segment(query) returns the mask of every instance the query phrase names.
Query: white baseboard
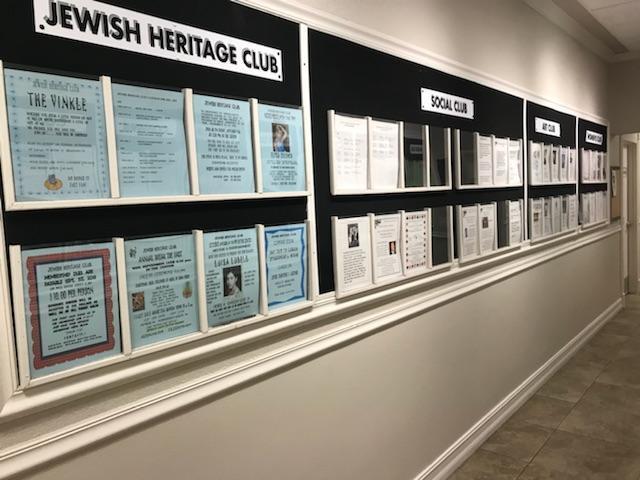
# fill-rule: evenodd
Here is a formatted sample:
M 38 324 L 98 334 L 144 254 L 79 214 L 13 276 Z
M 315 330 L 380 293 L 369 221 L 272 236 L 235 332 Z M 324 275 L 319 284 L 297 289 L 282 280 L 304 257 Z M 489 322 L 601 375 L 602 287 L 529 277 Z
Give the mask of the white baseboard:
M 623 308 L 623 299 L 619 298 L 537 370 L 493 408 L 416 477 L 415 480 L 445 480 L 469 457 L 507 420 L 561 367 L 601 328 Z

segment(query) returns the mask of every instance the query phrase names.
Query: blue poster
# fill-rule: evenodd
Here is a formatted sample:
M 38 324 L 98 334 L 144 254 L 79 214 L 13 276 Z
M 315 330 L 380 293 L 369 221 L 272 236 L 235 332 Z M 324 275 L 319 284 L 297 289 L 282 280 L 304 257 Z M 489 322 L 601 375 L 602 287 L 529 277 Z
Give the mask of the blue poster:
M 97 81 L 10 69 L 5 69 L 6 95 L 16 201 L 87 199 L 110 197 L 104 106 L 101 83 Z
M 259 313 L 259 267 L 257 243 L 257 237 L 255 228 L 238 230 L 204 233 L 204 246 L 206 289 L 208 320 L 210 326 L 223 324 L 255 316 Z
M 185 195 L 190 193 L 187 156 L 184 125 L 184 103 L 183 94 L 178 92 L 124 85 L 114 84 L 112 88 L 118 158 L 120 193 L 122 197 L 163 196 L 168 195 Z
M 199 330 L 198 311 L 198 299 L 194 240 L 192 234 L 180 235 L 125 241 L 126 268 L 129 315 L 130 319 L 132 347 L 137 348 L 191 333 Z
M 248 102 L 200 95 L 193 95 L 193 101 L 200 194 L 229 193 L 246 193 L 255 191 L 250 107 Z
M 263 186 L 264 192 L 299 191 L 306 191 L 305 164 L 302 115 L 302 110 L 298 109 L 259 104 L 259 121 Z
M 35 378 L 72 368 L 116 355 L 121 352 L 119 310 L 115 253 L 112 242 L 74 246 L 67 246 L 22 250 L 22 260 L 25 315 L 31 377 Z
M 292 225 L 265 227 L 265 246 L 267 285 L 268 305 L 269 309 L 276 309 L 307 300 L 307 251 L 306 224 L 296 224 Z

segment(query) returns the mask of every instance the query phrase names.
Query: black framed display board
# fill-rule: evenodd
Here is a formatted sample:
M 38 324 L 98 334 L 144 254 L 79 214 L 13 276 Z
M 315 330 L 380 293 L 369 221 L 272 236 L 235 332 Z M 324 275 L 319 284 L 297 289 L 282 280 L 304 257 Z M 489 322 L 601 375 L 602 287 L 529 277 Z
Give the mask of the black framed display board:
M 331 217 L 361 216 L 371 212 L 378 214 L 416 210 L 428 207 L 450 206 L 522 199 L 524 195 L 524 186 L 466 190 L 450 189 L 441 191 L 419 192 L 404 191 L 395 193 L 338 196 L 331 193 L 328 111 L 344 114 L 447 128 L 514 139 L 523 139 L 523 100 L 512 95 L 327 34 L 309 30 L 310 77 L 312 101 L 312 120 L 320 292 L 331 292 L 334 288 Z M 421 108 L 421 89 L 428 89 L 471 100 L 473 104 L 473 118 L 464 118 L 426 111 Z M 452 160 L 452 176 L 456 177 L 455 164 Z
M 606 154 L 608 153 L 608 129 L 606 125 L 603 125 L 580 118 L 578 120 L 578 147 L 581 152 L 583 149 L 596 152 L 600 152 Z M 589 193 L 608 190 L 608 181 L 606 177 L 595 183 L 588 183 L 581 181 L 579 185 L 579 193 Z M 580 162 L 580 174 L 579 178 L 582 179 L 583 162 Z M 608 171 L 608 161 L 606 168 Z
M 527 101 L 526 109 L 527 141 L 536 143 L 576 149 L 576 130 L 577 120 L 575 116 L 533 102 Z M 529 183 L 528 194 L 530 198 L 535 198 L 575 194 L 577 177 L 570 183 L 559 185 L 536 185 Z M 531 165 L 531 154 L 529 153 L 528 160 Z
M 275 48 L 282 52 L 282 81 L 238 73 L 121 49 L 38 33 L 34 27 L 33 4 L 19 0 L 8 0 L 4 6 L 3 28 L 0 34 L 0 57 L 6 69 L 15 67 L 31 71 L 93 79 L 108 74 L 113 83 L 130 84 L 174 91 L 189 87 L 196 94 L 246 99 L 257 98 L 261 102 L 299 107 L 301 103 L 299 48 L 299 24 L 227 1 L 219 2 L 194 2 L 187 8 L 177 8 L 174 3 L 133 0 L 104 2 L 160 18 Z M 122 236 L 144 236 L 189 231 L 193 229 L 233 228 L 261 223 L 266 224 L 294 223 L 306 220 L 306 197 L 290 198 L 243 199 L 219 202 L 188 202 L 145 205 L 23 211 L 8 211 L 4 213 L 7 244 L 38 245 L 60 242 L 78 242 Z M 221 49 L 213 54 L 223 56 Z

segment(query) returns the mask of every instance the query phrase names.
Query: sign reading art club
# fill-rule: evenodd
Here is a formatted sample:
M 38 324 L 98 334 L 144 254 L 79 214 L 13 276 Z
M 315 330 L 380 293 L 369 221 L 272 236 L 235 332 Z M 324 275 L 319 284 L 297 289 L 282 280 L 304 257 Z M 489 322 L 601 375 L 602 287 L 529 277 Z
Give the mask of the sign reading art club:
M 602 134 L 588 130 L 586 130 L 585 141 L 592 144 L 598 145 L 602 145 L 603 143 L 604 136 Z
M 421 88 L 421 110 L 470 119 L 474 119 L 474 101 L 469 99 L 433 90 Z
M 193 27 L 92 0 L 71 0 L 63 2 L 48 0 L 33 0 L 35 31 L 41 33 L 179 61 L 279 81 L 283 81 L 282 60 L 282 52 L 277 49 L 247 41 Z
M 535 117 L 535 131 L 538 133 L 559 137 L 561 136 L 561 131 L 559 123 L 544 119 L 539 117 Z

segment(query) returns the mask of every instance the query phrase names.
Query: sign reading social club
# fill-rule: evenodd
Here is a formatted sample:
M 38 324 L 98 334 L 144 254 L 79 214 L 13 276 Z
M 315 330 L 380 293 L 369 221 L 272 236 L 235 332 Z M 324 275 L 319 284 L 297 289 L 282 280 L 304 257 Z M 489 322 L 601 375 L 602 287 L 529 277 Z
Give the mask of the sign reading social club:
M 193 27 L 92 0 L 69 0 L 65 1 L 43 0 L 33 0 L 35 31 L 41 33 L 169 59 L 279 81 L 283 81 L 282 52 L 274 48 Z
M 470 119 L 474 119 L 474 104 L 473 100 L 425 88 L 421 88 L 421 106 L 422 110 L 432 112 Z

